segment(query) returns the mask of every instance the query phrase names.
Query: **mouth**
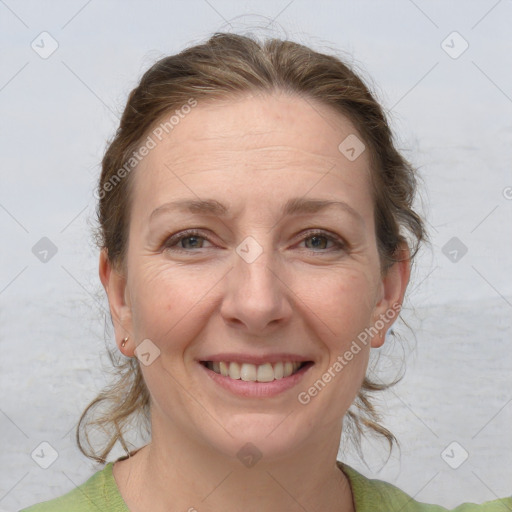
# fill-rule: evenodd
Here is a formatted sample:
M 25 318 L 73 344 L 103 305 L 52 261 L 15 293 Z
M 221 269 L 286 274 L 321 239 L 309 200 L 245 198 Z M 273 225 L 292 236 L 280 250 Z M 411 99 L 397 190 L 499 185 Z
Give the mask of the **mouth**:
M 203 366 L 219 375 L 235 380 L 240 380 L 248 382 L 269 382 L 286 378 L 296 374 L 308 365 L 313 365 L 312 361 L 294 362 L 290 361 L 273 363 L 266 363 L 258 365 L 247 363 L 243 363 L 232 361 L 200 361 Z

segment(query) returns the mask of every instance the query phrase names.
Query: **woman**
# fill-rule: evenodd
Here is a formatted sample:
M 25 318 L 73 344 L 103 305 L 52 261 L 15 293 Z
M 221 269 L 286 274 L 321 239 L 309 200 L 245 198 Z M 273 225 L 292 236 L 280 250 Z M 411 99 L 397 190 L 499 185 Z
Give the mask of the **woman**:
M 371 348 L 380 347 L 400 311 L 418 245 L 426 239 L 422 220 L 412 208 L 415 191 L 415 171 L 396 150 L 382 109 L 356 74 L 337 59 L 288 41 L 272 40 L 261 43 L 247 37 L 218 33 L 205 43 L 155 63 L 131 94 L 118 130 L 105 155 L 98 191 L 101 252 L 98 272 L 108 297 L 119 351 L 128 358 L 117 383 L 91 403 L 82 416 L 77 433 L 78 444 L 86 456 L 103 463 L 117 440 L 126 448 L 125 429 L 134 412 L 151 419 L 151 442 L 99 470 L 90 480 L 61 498 L 25 509 L 29 511 L 253 511 L 312 511 L 445 510 L 438 506 L 420 504 L 392 485 L 368 479 L 336 459 L 341 435 L 349 422 L 360 433 L 365 426 L 393 442 L 393 435 L 378 424 L 368 393 L 387 386 L 365 377 Z M 103 447 L 95 448 L 86 434 L 93 425 L 111 433 Z M 456 510 L 505 510 L 512 500 L 503 500 L 481 505 L 465 505 Z M 99 404 L 108 407 L 101 417 L 90 418 Z

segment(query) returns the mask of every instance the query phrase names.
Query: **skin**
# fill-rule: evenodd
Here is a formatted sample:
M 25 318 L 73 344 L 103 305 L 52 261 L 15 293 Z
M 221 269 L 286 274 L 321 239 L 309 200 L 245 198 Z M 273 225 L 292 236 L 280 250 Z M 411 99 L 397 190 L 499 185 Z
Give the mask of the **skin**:
M 351 162 L 337 148 L 348 135 L 358 133 L 349 120 L 320 103 L 283 93 L 249 95 L 226 102 L 199 103 L 144 159 L 134 172 L 126 272 L 115 270 L 104 251 L 100 257 L 100 277 L 108 296 L 120 351 L 130 357 L 143 339 L 149 339 L 161 352 L 151 365 L 140 365 L 151 396 L 152 441 L 128 459 L 114 464 L 114 477 L 130 511 L 188 510 L 193 507 L 200 511 L 354 510 L 348 478 L 335 466 L 344 415 L 356 396 L 366 372 L 370 348 L 381 346 L 390 322 L 305 406 L 298 402 L 297 394 L 310 388 L 362 332 L 403 299 L 411 270 L 406 247 L 402 248 L 406 257 L 381 276 L 370 189 L 368 151 Z M 270 398 L 241 398 L 212 382 L 196 360 L 222 352 L 261 354 L 288 352 L 304 356 L 315 362 L 296 387 Z M 152 212 L 166 202 L 182 199 L 212 198 L 230 208 L 227 217 L 171 210 L 149 221 Z M 336 207 L 316 213 L 282 217 L 281 208 L 289 198 L 343 200 L 359 213 L 361 220 Z M 235 251 L 248 235 L 255 239 L 264 252 L 250 264 Z M 235 455 L 249 441 L 263 456 L 253 467 L 245 467 Z M 191 228 L 200 228 L 202 238 L 184 239 L 173 248 L 162 248 L 169 236 Z M 310 235 L 311 227 L 339 237 L 344 246 Z M 125 335 L 130 337 L 124 349 L 120 344 Z

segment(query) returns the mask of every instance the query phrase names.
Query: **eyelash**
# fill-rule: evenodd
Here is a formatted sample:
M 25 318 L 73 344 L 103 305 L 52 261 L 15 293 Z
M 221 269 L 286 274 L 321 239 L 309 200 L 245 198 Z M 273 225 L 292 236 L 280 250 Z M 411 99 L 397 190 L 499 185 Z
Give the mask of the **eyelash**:
M 196 237 L 204 239 L 212 243 L 207 237 L 203 235 L 201 231 L 195 229 L 191 229 L 176 234 L 169 237 L 164 241 L 163 249 L 175 252 L 187 253 L 196 252 L 196 251 L 189 249 L 177 248 L 177 246 L 181 241 L 190 237 Z M 324 238 L 333 243 L 336 246 L 330 250 L 327 249 L 319 251 L 307 249 L 310 253 L 317 254 L 320 252 L 331 252 L 332 250 L 336 251 L 347 250 L 347 245 L 340 239 L 323 231 L 316 230 L 312 230 L 307 232 L 301 240 L 302 241 L 316 236 Z

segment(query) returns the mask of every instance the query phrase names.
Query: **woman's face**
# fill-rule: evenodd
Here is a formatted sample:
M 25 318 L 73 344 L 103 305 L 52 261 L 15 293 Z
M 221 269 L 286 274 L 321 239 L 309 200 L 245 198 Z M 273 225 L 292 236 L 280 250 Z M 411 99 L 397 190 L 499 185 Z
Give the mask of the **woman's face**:
M 342 418 L 356 395 L 364 377 L 371 345 L 379 346 L 397 313 L 393 306 L 402 299 L 408 277 L 406 264 L 396 264 L 385 279 L 381 278 L 370 189 L 368 152 L 353 144 L 358 134 L 349 120 L 318 103 L 295 96 L 276 94 L 264 97 L 254 96 L 222 103 L 199 104 L 163 136 L 149 152 L 134 171 L 126 280 L 112 272 L 108 297 L 122 323 L 116 322 L 117 340 L 130 333 L 131 353 L 138 344 L 137 354 L 152 398 L 153 429 L 170 435 L 184 436 L 233 456 L 249 441 L 267 456 L 289 453 L 339 436 Z M 370 337 L 367 330 L 388 314 L 380 333 Z

